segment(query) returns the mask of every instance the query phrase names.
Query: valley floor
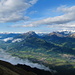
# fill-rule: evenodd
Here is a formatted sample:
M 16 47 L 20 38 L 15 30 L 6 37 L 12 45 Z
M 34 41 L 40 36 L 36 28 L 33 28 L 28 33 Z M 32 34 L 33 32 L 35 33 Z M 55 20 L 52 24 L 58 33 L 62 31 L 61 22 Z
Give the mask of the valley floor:
M 40 53 L 30 52 L 25 51 L 27 52 L 23 51 L 19 52 L 21 53 L 12 53 L 12 55 L 20 58 L 23 59 L 27 58 L 35 63 L 36 63 L 36 62 L 40 64 L 45 64 L 43 65 L 48 66 L 52 69 L 56 70 L 58 72 L 54 75 L 75 75 L 75 56 L 74 55 L 66 54 L 61 54 L 52 52 L 49 54 Z

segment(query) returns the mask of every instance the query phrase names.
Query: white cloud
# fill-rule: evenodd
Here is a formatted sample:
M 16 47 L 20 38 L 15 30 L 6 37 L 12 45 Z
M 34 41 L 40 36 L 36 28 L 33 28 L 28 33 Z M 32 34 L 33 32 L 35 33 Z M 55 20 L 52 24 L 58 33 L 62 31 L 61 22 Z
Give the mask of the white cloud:
M 10 37 L 8 38 L 3 39 L 3 41 L 7 42 L 8 40 L 12 40 L 14 38 Z
M 39 0 L 32 0 L 28 3 L 34 4 Z
M 55 28 L 59 30 L 68 30 L 72 31 L 75 30 L 75 22 L 73 23 L 69 23 L 61 24 L 53 25 L 49 25 L 46 27 L 51 28 Z
M 43 25 L 50 26 L 51 28 L 51 26 L 55 27 L 53 28 L 58 27 L 58 30 L 60 28 L 61 29 L 65 29 L 63 28 L 67 29 L 71 29 L 69 28 L 74 29 L 75 27 L 75 21 L 74 23 L 75 19 L 75 6 L 71 6 L 73 7 L 61 7 L 57 8 L 58 12 L 59 10 L 63 12 L 64 12 L 64 14 L 60 16 L 52 17 L 51 17 L 44 19 L 32 22 L 26 25 L 22 25 L 22 27 L 33 27 Z M 73 22 L 73 23 L 72 24 L 72 22 Z M 16 27 L 17 27 L 17 26 L 16 25 Z
M 67 28 L 71 27 L 75 27 L 75 23 L 67 23 L 63 24 L 60 24 L 54 26 L 60 27 L 69 27 Z M 55 25 L 50 25 L 52 26 L 48 25 L 48 27 L 55 27 L 53 26 Z
M 12 43 L 19 42 L 23 40 L 18 38 L 13 40 L 12 39 Z
M 57 11 L 59 11 L 66 13 L 75 12 L 75 6 L 69 7 L 68 7 L 64 5 L 64 6 L 59 7 L 58 6 Z
M 38 21 L 33 22 L 29 24 L 28 25 L 28 26 L 31 25 L 37 26 L 42 25 L 47 25 L 60 24 L 64 24 L 75 20 L 75 16 L 74 18 L 75 13 L 73 12 L 74 13 L 70 13 L 59 16 L 54 17 L 50 18 L 43 19 Z
M 13 25 L 8 27 L 37 27 L 31 24 L 29 25 Z
M 24 12 L 30 7 L 38 1 L 36 0 L 0 0 L 0 22 L 12 22 L 21 20 L 25 20 L 29 19 L 25 16 L 24 16 L 23 12 Z

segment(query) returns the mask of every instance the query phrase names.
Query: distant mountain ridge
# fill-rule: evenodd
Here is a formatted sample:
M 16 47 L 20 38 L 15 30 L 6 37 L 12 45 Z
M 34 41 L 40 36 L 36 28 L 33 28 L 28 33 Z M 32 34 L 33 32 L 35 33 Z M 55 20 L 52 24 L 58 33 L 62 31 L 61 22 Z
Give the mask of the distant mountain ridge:
M 16 50 L 14 51 L 18 50 L 16 51 L 27 50 L 25 51 L 32 50 L 38 52 L 47 52 L 47 50 L 49 50 L 57 52 L 62 52 L 60 53 L 64 52 L 68 52 L 68 53 L 72 52 L 73 54 L 74 50 L 71 50 L 75 48 L 74 45 L 75 45 L 74 41 L 75 43 L 74 35 L 75 33 L 67 32 L 68 31 L 62 32 L 53 32 L 48 34 L 44 34 L 40 36 L 40 35 L 37 34 L 33 31 L 29 31 L 29 32 L 21 34 L 8 34 L 6 35 L 5 33 L 6 38 L 2 38 L 4 39 L 4 42 L 9 43 L 11 44 L 8 46 L 9 51 L 11 51 Z M 8 38 L 11 36 L 13 38 Z M 4 34 L 3 35 L 4 37 Z
M 75 51 L 72 50 L 72 49 L 65 46 L 62 47 L 58 45 L 55 44 L 58 44 L 63 43 L 66 39 L 64 39 L 69 37 L 67 37 L 68 33 L 67 35 L 63 33 L 64 34 L 57 32 L 55 32 L 47 34 L 40 36 L 34 32 L 33 31 L 29 31 L 29 32 L 17 35 L 18 36 L 13 37 L 12 41 L 11 39 L 10 42 L 7 41 L 6 43 L 10 43 L 10 45 L 8 45 L 8 51 L 10 52 L 11 51 L 15 51 L 13 52 L 18 51 L 18 52 L 23 51 L 28 51 L 39 52 L 40 53 L 41 52 L 46 53 L 50 53 L 51 51 L 55 52 L 64 53 L 70 53 L 70 52 L 74 53 Z M 62 41 L 63 39 L 64 41 Z
M 70 31 L 69 33 L 69 31 L 65 31 L 59 32 L 59 31 L 48 33 L 37 33 L 37 34 L 33 31 L 28 31 L 30 32 L 22 33 L 13 33 L 15 32 L 11 33 L 0 33 L 0 39 L 11 37 L 13 37 L 17 36 L 21 34 L 28 36 L 29 35 L 37 36 L 38 38 L 38 36 L 51 35 L 56 35 L 60 37 L 70 35 L 75 34 L 75 33 Z

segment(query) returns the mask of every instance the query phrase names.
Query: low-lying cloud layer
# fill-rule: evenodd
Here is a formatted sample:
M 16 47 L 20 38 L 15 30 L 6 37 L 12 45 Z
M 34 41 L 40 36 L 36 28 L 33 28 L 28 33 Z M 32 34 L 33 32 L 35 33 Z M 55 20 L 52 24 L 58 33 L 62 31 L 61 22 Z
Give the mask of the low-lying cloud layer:
M 3 60 L 11 63 L 15 65 L 19 64 L 23 64 L 31 66 L 33 69 L 34 67 L 48 71 L 52 71 L 49 69 L 50 68 L 43 65 L 42 64 L 34 63 L 27 59 L 23 60 L 17 57 L 14 57 L 4 51 L 5 50 L 0 49 L 0 60 Z
M 13 22 L 23 20 L 27 20 L 30 18 L 26 16 L 25 16 L 23 12 L 27 11 L 26 10 L 37 2 L 37 0 L 0 0 L 0 22 Z

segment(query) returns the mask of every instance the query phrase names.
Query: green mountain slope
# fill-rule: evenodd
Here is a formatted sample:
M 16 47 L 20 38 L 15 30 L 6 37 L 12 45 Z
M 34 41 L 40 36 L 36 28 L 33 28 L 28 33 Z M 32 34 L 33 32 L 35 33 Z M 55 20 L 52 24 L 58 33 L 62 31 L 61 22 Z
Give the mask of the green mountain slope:
M 51 52 L 58 53 L 58 54 L 61 53 L 61 54 L 66 53 L 66 54 L 74 54 L 75 53 L 75 51 L 70 48 L 67 48 L 67 47 L 61 47 L 61 46 L 58 46 L 54 44 L 38 37 L 37 37 L 38 35 L 36 35 L 35 33 L 32 35 L 33 32 L 29 34 L 22 34 L 22 35 L 20 35 L 23 38 L 23 40 L 19 42 L 15 42 L 10 44 L 10 45 L 8 46 L 8 52 L 10 52 L 11 54 L 19 57 L 21 57 L 23 58 L 26 57 L 26 53 L 27 55 L 30 55 L 29 57 L 33 57 L 33 56 L 30 56 L 37 53 L 38 54 L 38 53 L 43 53 L 43 54 L 51 54 Z M 36 36 L 34 36 L 35 34 Z M 26 36 L 24 37 L 24 36 Z M 30 55 L 30 54 L 32 54 Z M 17 36 L 18 37 L 18 36 Z
M 57 33 L 51 33 L 49 34 L 48 34 L 42 37 L 42 39 L 43 39 L 49 42 L 53 42 L 52 43 L 62 47 L 73 48 L 71 49 L 75 48 L 75 41 L 74 34 L 66 34 L 68 35 L 62 34 L 64 35 Z M 62 33 L 62 32 L 61 31 L 61 33 Z

